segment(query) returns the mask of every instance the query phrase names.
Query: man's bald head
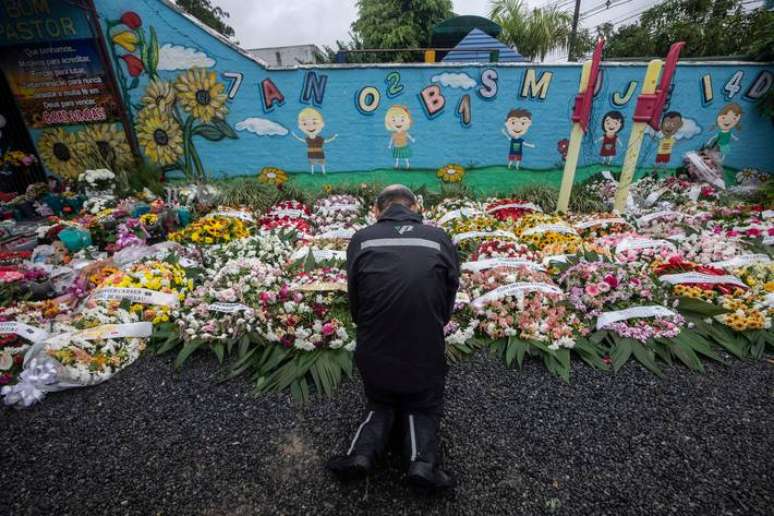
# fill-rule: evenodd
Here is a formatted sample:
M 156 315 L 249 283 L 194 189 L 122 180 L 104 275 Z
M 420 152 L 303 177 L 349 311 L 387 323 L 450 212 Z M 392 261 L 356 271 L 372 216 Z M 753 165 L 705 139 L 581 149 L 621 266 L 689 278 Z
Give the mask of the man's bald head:
M 382 190 L 377 197 L 375 206 L 377 213 L 381 213 L 394 204 L 399 204 L 404 206 L 413 211 L 417 211 L 417 200 L 415 195 L 409 188 L 404 185 L 399 184 L 395 184 L 387 187 Z

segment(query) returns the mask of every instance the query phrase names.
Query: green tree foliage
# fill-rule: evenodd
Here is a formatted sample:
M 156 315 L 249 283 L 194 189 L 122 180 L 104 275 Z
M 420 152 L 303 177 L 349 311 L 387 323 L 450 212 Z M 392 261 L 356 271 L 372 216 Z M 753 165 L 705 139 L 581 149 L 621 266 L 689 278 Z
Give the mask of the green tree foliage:
M 235 36 L 234 29 L 223 20 L 230 17 L 229 13 L 221 8 L 212 4 L 211 0 L 177 0 L 177 5 L 206 25 L 227 37 Z
M 423 48 L 429 45 L 432 29 L 434 25 L 452 16 L 452 0 L 357 0 L 358 17 L 352 25 L 353 39 L 355 46 L 359 42 L 366 48 L 400 49 L 405 48 Z M 420 60 L 422 56 L 416 52 L 391 52 L 389 53 L 373 53 L 358 55 L 360 61 L 399 62 L 408 62 Z
M 774 13 L 759 9 L 748 11 L 744 9 L 745 0 L 666 0 L 643 12 L 637 23 L 623 26 L 613 32 L 606 27 L 609 37 L 606 52 L 606 57 L 649 57 L 666 55 L 671 44 L 676 41 L 686 41 L 686 46 L 680 55 L 685 57 L 734 56 L 748 56 L 764 60 L 771 59 L 774 42 L 772 17 Z M 601 25 L 599 31 L 604 31 Z
M 538 58 L 542 61 L 548 53 L 554 50 L 568 48 L 572 22 L 572 15 L 551 5 L 530 10 L 522 0 L 493 0 L 491 5 L 490 18 L 503 28 L 499 38 L 505 43 L 515 47 L 519 53 L 531 60 Z

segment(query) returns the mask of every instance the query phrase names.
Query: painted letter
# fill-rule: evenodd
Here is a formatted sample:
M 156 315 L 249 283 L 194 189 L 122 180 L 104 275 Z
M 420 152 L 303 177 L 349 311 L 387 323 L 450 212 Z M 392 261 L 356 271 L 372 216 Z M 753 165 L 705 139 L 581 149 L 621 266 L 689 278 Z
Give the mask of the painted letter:
M 315 106 L 321 106 L 323 102 L 326 84 L 327 84 L 327 75 L 321 74 L 319 76 L 313 71 L 308 71 L 305 76 L 300 101 L 303 103 L 307 104 L 311 101 Z
M 624 93 L 615 92 L 612 94 L 611 101 L 614 107 L 622 107 L 628 103 L 633 96 L 636 90 L 639 81 L 629 81 L 626 89 Z
M 363 114 L 371 114 L 379 107 L 380 101 L 380 93 L 378 89 L 372 86 L 366 86 L 360 90 L 360 91 L 356 96 L 356 108 Z
M 761 71 L 745 94 L 745 97 L 751 100 L 757 100 L 767 93 L 774 83 L 774 74 L 768 70 Z
M 284 96 L 273 82 L 272 80 L 267 78 L 261 82 L 262 89 L 261 87 L 263 102 L 263 110 L 266 112 L 270 112 L 275 108 L 275 104 L 282 106 L 284 104 L 285 100 Z
M 537 97 L 541 100 L 545 100 L 553 76 L 553 72 L 542 72 L 539 80 L 536 80 L 536 72 L 534 68 L 531 68 L 526 70 L 520 93 L 521 98 L 533 98 Z
M 493 100 L 497 94 L 498 88 L 498 72 L 494 69 L 486 69 L 482 71 L 480 81 L 481 85 L 478 90 L 478 93 L 481 98 L 487 100 Z
M 442 112 L 446 102 L 445 98 L 442 94 L 439 85 L 433 84 L 424 88 L 421 92 L 419 96 L 426 114 L 430 118 L 434 118 Z
M 701 85 L 702 101 L 705 106 L 711 103 L 714 98 L 711 75 L 705 74 L 701 80 Z
M 470 127 L 472 120 L 471 102 L 469 94 L 466 94 L 461 97 L 457 107 L 456 113 L 463 127 Z

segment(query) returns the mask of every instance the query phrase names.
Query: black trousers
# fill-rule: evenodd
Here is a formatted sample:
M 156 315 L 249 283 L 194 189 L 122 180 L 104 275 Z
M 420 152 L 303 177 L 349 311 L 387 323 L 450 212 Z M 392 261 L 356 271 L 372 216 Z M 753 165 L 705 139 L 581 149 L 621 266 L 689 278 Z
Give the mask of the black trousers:
M 428 387 L 421 390 L 410 392 L 390 390 L 369 382 L 367 375 L 361 371 L 365 393 L 370 409 L 377 409 L 383 407 L 389 407 L 402 414 L 423 414 L 440 419 L 443 411 L 443 401 L 445 386 L 445 377 L 440 378 Z

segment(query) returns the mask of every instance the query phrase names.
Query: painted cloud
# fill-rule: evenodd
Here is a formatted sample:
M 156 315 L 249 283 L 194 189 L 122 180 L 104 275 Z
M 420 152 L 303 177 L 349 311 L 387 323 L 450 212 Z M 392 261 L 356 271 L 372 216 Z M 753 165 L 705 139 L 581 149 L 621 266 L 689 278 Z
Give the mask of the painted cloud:
M 158 70 L 184 70 L 193 67 L 209 68 L 215 65 L 215 60 L 211 58 L 204 53 L 194 48 L 187 47 L 166 43 L 159 50 L 159 55 Z
M 246 131 L 251 132 L 259 136 L 284 136 L 288 134 L 288 129 L 276 122 L 264 118 L 252 117 L 236 123 L 235 126 L 236 130 L 241 131 Z
M 675 135 L 675 140 L 688 140 L 701 133 L 702 131 L 701 127 L 697 124 L 695 120 L 685 117 L 683 119 L 683 126 L 679 129 Z M 657 134 L 650 126 L 646 126 L 646 134 L 652 137 L 656 136 Z M 659 137 L 661 136 L 660 130 L 658 133 Z
M 458 73 L 450 73 L 446 72 L 432 77 L 431 81 L 435 83 L 437 82 L 446 87 L 468 89 L 474 88 L 478 83 L 466 73 L 462 72 Z

